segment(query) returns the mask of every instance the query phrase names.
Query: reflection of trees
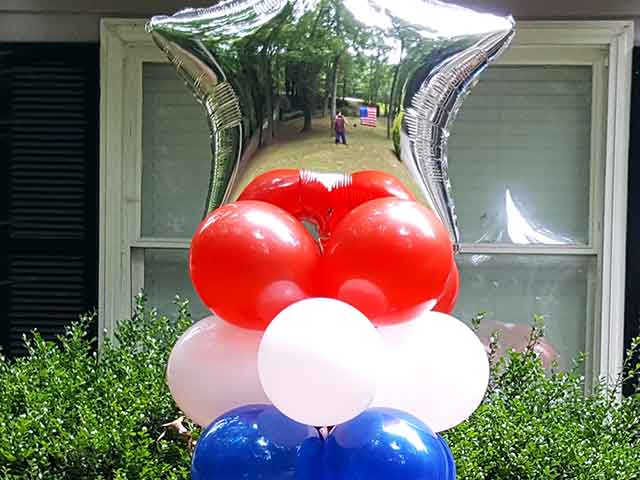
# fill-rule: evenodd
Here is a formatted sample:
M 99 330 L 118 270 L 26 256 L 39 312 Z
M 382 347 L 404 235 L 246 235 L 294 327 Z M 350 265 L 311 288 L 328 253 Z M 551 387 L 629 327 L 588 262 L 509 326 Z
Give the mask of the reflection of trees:
M 423 82 L 443 64 L 456 52 L 464 50 L 470 43 L 469 38 L 454 39 L 427 37 L 409 27 L 402 25 L 397 25 L 390 34 L 397 38 L 401 46 L 401 60 L 394 68 L 390 97 L 390 112 L 387 125 L 387 136 L 390 136 L 391 126 L 398 114 L 402 112 L 404 108 L 408 106 L 403 104 L 404 100 L 413 98 L 413 93 L 419 90 Z
M 234 72 L 230 79 L 240 99 L 246 136 L 260 135 L 259 145 L 269 144 L 276 132 L 277 120 L 299 116 L 304 118 L 302 131 L 311 130 L 313 116 L 330 114 L 333 119 L 339 107 L 344 108 L 346 98 L 353 97 L 371 105 L 378 105 L 390 123 L 400 110 L 403 85 L 424 58 L 425 50 L 418 40 L 419 35 L 403 25 L 395 25 L 391 32 L 374 27 L 366 27 L 357 21 L 339 0 L 320 0 L 315 8 L 295 19 L 290 5 L 266 26 L 249 36 L 233 41 L 221 38 L 211 39 L 209 46 L 225 72 Z M 403 61 L 394 65 L 390 64 L 390 56 L 398 57 L 393 48 L 400 48 Z
M 419 42 L 419 37 L 416 32 L 405 24 L 399 21 L 395 21 L 393 29 L 387 33 L 398 41 L 400 45 L 400 50 L 397 63 L 393 68 L 393 77 L 391 83 L 389 97 L 389 112 L 387 116 L 387 138 L 390 137 L 391 126 L 400 109 L 400 99 L 402 80 L 406 79 L 409 69 L 406 68 L 406 63 L 408 63 L 405 59 L 407 52 L 414 52 L 417 50 L 416 46 Z M 403 75 L 400 75 L 400 69 L 404 67 Z

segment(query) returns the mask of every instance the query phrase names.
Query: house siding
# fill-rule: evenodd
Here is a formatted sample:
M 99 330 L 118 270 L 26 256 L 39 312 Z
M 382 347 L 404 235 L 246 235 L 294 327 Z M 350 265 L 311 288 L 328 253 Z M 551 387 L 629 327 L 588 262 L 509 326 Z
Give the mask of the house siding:
M 0 5 L 0 41 L 52 41 L 97 42 L 99 38 L 99 29 L 100 19 L 104 17 L 135 18 L 143 18 L 158 14 L 168 14 L 185 7 L 200 7 L 212 5 L 216 0 L 15 0 L 4 0 Z M 640 44 L 640 0 L 612 0 L 607 2 L 600 0 L 461 0 L 456 2 L 476 9 L 503 14 L 511 13 L 518 19 L 524 20 L 575 19 L 634 19 L 636 23 L 636 44 Z

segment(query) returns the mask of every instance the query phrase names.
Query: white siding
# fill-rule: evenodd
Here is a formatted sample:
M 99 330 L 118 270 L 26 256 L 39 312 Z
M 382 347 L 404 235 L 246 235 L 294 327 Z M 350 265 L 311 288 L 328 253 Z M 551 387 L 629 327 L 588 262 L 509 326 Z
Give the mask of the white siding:
M 0 4 L 0 41 L 99 41 L 99 22 L 101 17 L 122 18 L 144 18 L 159 14 L 169 14 L 182 8 L 211 6 L 216 0 L 200 0 L 3 0 Z M 636 0 L 619 0 L 613 1 L 597 0 L 460 0 L 456 3 L 501 14 L 511 14 L 518 19 L 629 19 L 636 18 L 636 43 L 640 44 L 640 2 Z

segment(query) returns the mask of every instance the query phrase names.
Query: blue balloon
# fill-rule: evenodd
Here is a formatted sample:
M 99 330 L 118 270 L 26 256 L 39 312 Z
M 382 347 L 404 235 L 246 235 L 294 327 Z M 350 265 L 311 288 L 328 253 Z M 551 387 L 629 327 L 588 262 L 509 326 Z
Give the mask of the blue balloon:
M 447 473 L 446 480 L 456 480 L 456 475 L 457 475 L 454 457 L 446 441 L 442 436 L 438 435 L 440 441 L 447 459 Z
M 323 440 L 315 428 L 297 423 L 283 415 L 275 407 L 267 405 L 252 405 L 238 408 L 223 415 L 216 420 L 204 431 L 197 444 L 192 463 L 192 480 L 319 480 L 322 457 Z
M 332 480 L 450 480 L 448 460 L 440 439 L 432 430 L 419 420 L 408 414 L 397 410 L 382 408 L 375 408 L 366 411 L 354 419 L 335 428 L 325 443 L 324 464 L 324 479 Z

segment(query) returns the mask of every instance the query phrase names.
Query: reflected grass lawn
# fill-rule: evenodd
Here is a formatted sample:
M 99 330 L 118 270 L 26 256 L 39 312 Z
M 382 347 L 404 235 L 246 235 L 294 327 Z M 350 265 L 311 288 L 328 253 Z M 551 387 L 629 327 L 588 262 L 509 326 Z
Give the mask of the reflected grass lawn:
M 325 172 L 340 172 L 351 173 L 363 170 L 383 170 L 396 176 L 420 198 L 419 190 L 406 168 L 396 157 L 391 139 L 387 139 L 386 118 L 379 118 L 377 128 L 361 126 L 359 118 L 347 117 L 347 145 L 335 145 L 335 135 L 331 127 L 329 117 L 314 119 L 311 132 L 301 132 L 302 118 L 279 124 L 278 132 L 271 145 L 261 148 L 248 162 L 233 195 L 235 199 L 245 186 L 258 175 L 274 169 L 294 168 Z

